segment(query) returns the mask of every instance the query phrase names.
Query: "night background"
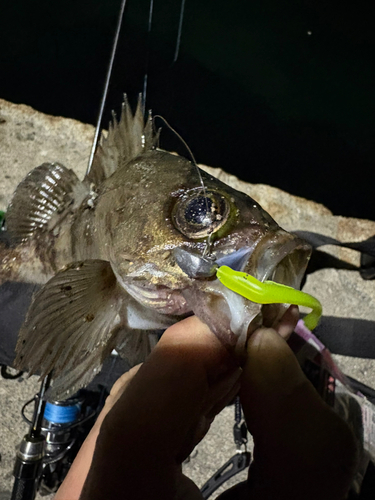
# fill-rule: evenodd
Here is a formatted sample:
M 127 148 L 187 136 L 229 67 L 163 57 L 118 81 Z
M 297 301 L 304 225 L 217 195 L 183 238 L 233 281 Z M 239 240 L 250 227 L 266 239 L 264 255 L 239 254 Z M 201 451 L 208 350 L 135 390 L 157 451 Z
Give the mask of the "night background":
M 127 92 L 132 104 L 142 90 L 144 72 L 148 68 L 147 107 L 164 116 L 187 142 L 199 163 L 222 168 L 249 182 L 270 184 L 294 194 L 323 203 L 335 214 L 375 219 L 374 207 L 375 67 L 374 63 L 375 27 L 372 2 L 341 0 L 291 0 L 285 3 L 274 0 L 235 1 L 201 0 L 186 0 L 179 56 L 173 64 L 181 4 L 180 0 L 154 0 L 154 12 L 151 36 L 147 36 L 149 0 L 128 0 L 104 124 L 108 123 L 111 108 L 119 111 L 123 92 Z M 13 0 L 2 3 L 0 10 L 0 97 L 16 103 L 23 103 L 49 114 L 75 118 L 84 122 L 95 124 L 120 3 L 120 0 L 91 0 L 39 1 Z M 180 142 L 164 127 L 160 146 L 187 154 Z

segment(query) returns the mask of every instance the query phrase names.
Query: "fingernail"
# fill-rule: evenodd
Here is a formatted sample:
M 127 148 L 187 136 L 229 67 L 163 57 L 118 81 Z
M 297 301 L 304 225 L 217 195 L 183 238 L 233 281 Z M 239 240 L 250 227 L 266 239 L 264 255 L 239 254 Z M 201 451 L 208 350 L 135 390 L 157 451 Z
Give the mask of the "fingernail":
M 251 345 L 253 349 L 257 349 L 259 348 L 261 344 L 266 330 L 270 330 L 272 329 L 264 328 L 258 328 L 251 336 L 248 342 L 248 349 L 251 343 Z

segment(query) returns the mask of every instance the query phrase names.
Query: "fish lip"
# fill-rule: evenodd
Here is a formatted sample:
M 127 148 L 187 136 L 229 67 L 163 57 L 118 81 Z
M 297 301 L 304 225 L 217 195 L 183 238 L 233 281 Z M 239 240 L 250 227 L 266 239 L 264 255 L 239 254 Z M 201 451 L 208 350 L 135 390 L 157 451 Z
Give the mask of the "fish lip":
M 245 267 L 249 257 L 254 247 L 245 246 L 221 256 L 217 259 L 215 255 L 207 256 L 203 256 L 180 247 L 175 248 L 173 251 L 173 255 L 177 263 L 181 269 L 189 278 L 196 279 L 213 277 L 216 273 L 218 267 L 225 265 L 235 270 L 241 271 Z
M 252 255 L 247 264 L 245 271 L 253 275 L 261 281 L 270 280 L 295 288 L 299 288 L 307 266 L 312 250 L 310 245 L 304 240 L 282 230 L 280 230 L 276 235 L 261 242 Z M 261 322 L 262 326 L 271 327 L 275 328 L 291 304 L 281 303 L 279 304 L 267 304 L 261 306 Z M 249 325 L 249 334 L 258 326 L 259 318 L 256 317 Z M 252 258 L 258 256 L 251 262 Z
M 243 271 L 254 276 L 260 281 L 273 280 L 289 286 L 298 287 L 305 272 L 311 251 L 311 247 L 303 240 L 281 229 L 251 246 L 246 245 L 224 255 L 219 252 L 211 257 L 206 257 L 180 247 L 174 248 L 173 253 L 176 262 L 183 272 L 191 279 L 201 279 L 214 277 L 218 267 L 225 265 L 237 271 Z
M 264 240 L 261 240 L 250 257 L 245 267 L 244 271 L 254 276 L 260 281 L 270 280 L 296 288 L 299 287 L 307 266 L 311 253 L 311 246 L 301 239 L 287 232 L 281 230 L 273 236 Z
M 243 271 L 247 264 L 248 260 L 250 256 L 253 251 L 254 247 L 244 246 L 239 249 L 233 252 L 223 256 L 216 260 L 217 267 L 225 265 L 237 271 Z
M 175 315 L 183 315 L 190 312 L 186 302 L 179 289 L 174 289 L 161 285 L 154 285 L 150 284 L 145 281 L 140 281 L 135 280 L 124 283 L 123 286 L 128 293 L 140 304 L 150 309 L 157 311 L 162 314 Z

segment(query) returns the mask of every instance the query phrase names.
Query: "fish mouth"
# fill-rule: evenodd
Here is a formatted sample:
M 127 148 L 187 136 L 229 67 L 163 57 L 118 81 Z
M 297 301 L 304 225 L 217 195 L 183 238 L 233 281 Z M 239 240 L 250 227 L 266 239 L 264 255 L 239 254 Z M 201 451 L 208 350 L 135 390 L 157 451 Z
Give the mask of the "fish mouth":
M 261 246 L 249 260 L 243 270 L 255 276 L 261 282 L 268 280 L 299 289 L 311 254 L 311 247 L 303 240 L 289 234 L 282 234 L 279 240 L 274 241 L 273 237 Z M 267 304 L 261 305 L 259 316 L 254 318 L 249 324 L 248 334 L 252 332 L 259 326 L 270 327 L 275 329 L 285 320 L 291 305 L 286 303 L 279 304 Z M 295 324 L 291 323 L 289 329 L 285 329 L 288 335 L 293 331 Z M 296 311 L 294 315 L 296 324 L 298 318 L 298 307 L 295 305 Z M 257 260 L 256 271 L 253 268 L 252 259 Z M 259 259 L 255 254 L 259 252 Z
M 180 290 L 174 290 L 166 286 L 160 285 L 153 285 L 144 280 L 135 280 L 123 284 L 124 287 L 129 294 L 138 302 L 149 309 L 154 310 L 161 314 L 181 316 L 191 312 L 187 303 Z
M 243 351 L 248 337 L 260 326 L 272 327 L 276 328 L 285 318 L 290 304 L 272 304 L 262 305 L 251 301 L 228 289 L 215 276 L 205 280 L 195 280 L 193 286 L 182 291 L 192 311 L 203 321 L 210 326 L 212 330 L 228 347 L 233 348 L 239 353 Z M 299 288 L 311 254 L 311 247 L 303 240 L 282 230 L 262 239 L 252 247 L 243 247 L 222 256 L 216 261 L 217 265 L 228 265 L 234 269 L 246 272 L 261 281 L 270 280 L 295 288 Z
M 303 240 L 288 233 L 283 232 L 277 237 L 273 237 L 263 243 L 256 248 L 247 262 L 243 270 L 254 276 L 260 281 L 264 281 L 269 280 L 296 288 L 299 288 L 307 266 L 311 253 L 311 247 Z
M 141 304 L 162 314 L 181 316 L 193 313 L 209 326 L 225 345 L 238 351 L 243 350 L 248 336 L 261 326 L 276 328 L 281 323 L 289 308 L 290 304 L 272 304 L 262 305 L 251 301 L 225 287 L 216 277 L 216 268 L 222 265 L 227 265 L 231 268 L 249 273 L 261 281 L 270 280 L 296 288 L 300 286 L 311 252 L 311 247 L 303 240 L 282 230 L 271 236 L 263 239 L 251 247 L 243 246 L 226 253 L 217 251 L 217 260 L 211 260 L 183 249 L 176 249 L 174 253 L 176 262 L 180 268 L 189 278 L 190 286 L 185 283 L 181 289 L 172 289 L 166 286 L 151 284 L 145 280 L 133 280 L 124 284 L 128 293 Z

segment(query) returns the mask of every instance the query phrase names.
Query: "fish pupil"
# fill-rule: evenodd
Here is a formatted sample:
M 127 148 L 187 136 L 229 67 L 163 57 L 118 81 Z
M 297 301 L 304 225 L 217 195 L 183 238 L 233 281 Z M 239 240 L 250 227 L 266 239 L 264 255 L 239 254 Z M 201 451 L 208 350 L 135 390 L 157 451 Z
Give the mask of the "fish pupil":
M 198 196 L 190 201 L 185 208 L 185 217 L 188 222 L 199 225 L 208 225 L 212 223 L 213 207 L 213 203 L 211 199 L 207 197 L 202 196 Z
M 172 218 L 175 226 L 181 233 L 189 238 L 195 239 L 199 239 L 207 237 L 215 232 L 226 224 L 230 213 L 230 205 L 224 196 L 213 191 L 207 190 L 204 192 L 194 189 L 184 193 L 182 197 L 178 199 L 173 209 Z

